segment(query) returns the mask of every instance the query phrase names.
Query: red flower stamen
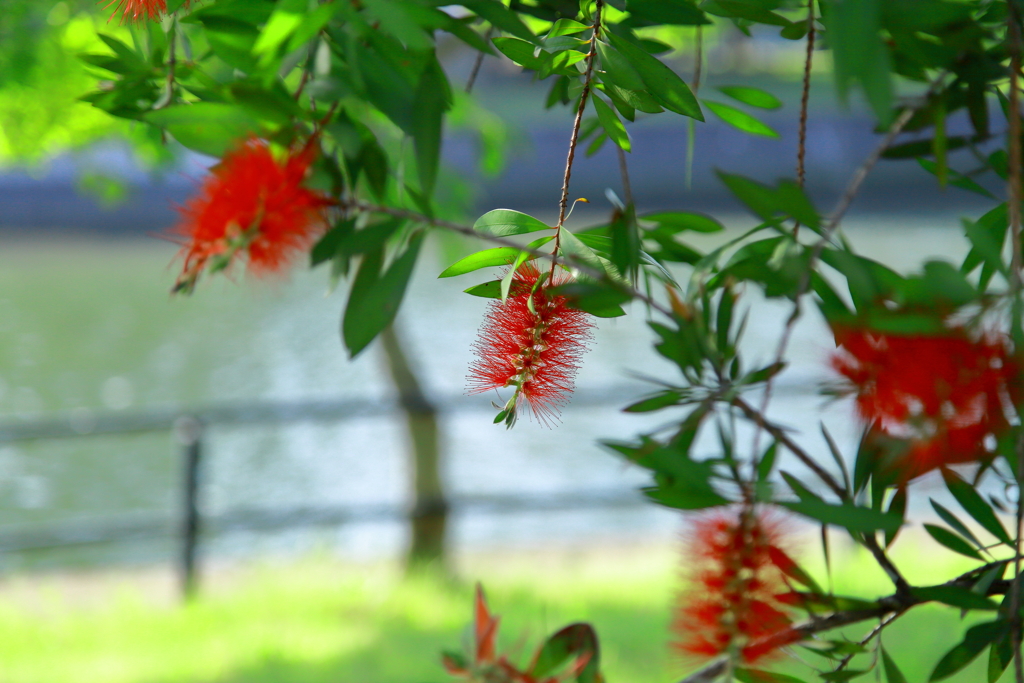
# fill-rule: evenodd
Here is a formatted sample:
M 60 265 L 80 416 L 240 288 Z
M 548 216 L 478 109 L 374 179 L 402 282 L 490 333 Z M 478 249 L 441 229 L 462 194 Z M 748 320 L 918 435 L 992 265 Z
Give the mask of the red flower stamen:
M 157 20 L 167 9 L 166 0 L 110 0 L 104 8 L 114 7 L 110 20 L 121 11 L 121 21 L 138 22 L 145 20 Z M 192 0 L 186 0 L 182 8 L 187 8 Z
M 1015 401 L 1018 367 L 1010 355 L 1007 339 L 994 335 L 973 339 L 965 328 L 958 327 L 936 336 L 913 335 L 903 336 L 858 329 L 836 329 L 836 340 L 843 348 L 832 357 L 832 366 L 852 384 L 859 416 L 885 436 L 907 441 L 908 450 L 899 463 L 902 476 L 907 480 L 944 465 L 974 461 L 992 455 L 986 440 L 991 436 L 997 437 L 1009 427 L 1004 414 L 1004 400 Z
M 283 160 L 277 159 L 264 141 L 249 139 L 228 153 L 204 181 L 198 195 L 179 209 L 183 220 L 174 231 L 186 240 L 180 253 L 185 265 L 174 291 L 191 290 L 203 269 L 217 270 L 225 268 L 240 255 L 244 256 L 252 273 L 263 274 L 281 270 L 293 255 L 309 248 L 317 235 L 327 224 L 322 210 L 333 203 L 327 195 L 302 186 L 314 157 L 311 145 L 297 151 L 290 151 Z
M 789 557 L 778 550 L 783 534 L 778 522 L 744 507 L 740 511 L 720 510 L 699 519 L 692 527 L 686 550 L 687 574 L 690 585 L 676 607 L 672 628 L 679 639 L 672 645 L 676 651 L 690 658 L 708 658 L 727 653 L 748 664 L 773 654 L 782 646 L 799 639 L 799 635 L 788 631 L 792 620 L 782 611 L 785 605 L 778 597 L 786 587 L 781 571 L 773 562 L 773 556 Z
M 469 369 L 468 392 L 475 393 L 512 386 L 516 391 L 505 407 L 508 426 L 514 423 L 518 410 L 524 403 L 542 423 L 557 418 L 560 409 L 574 390 L 574 379 L 592 332 L 593 325 L 589 314 L 569 307 L 565 297 L 549 295 L 548 290 L 548 273 L 541 274 L 533 264 L 528 262 L 516 270 L 507 300 L 492 302 L 474 347 L 476 359 Z M 563 284 L 569 280 L 568 275 L 556 275 L 554 285 Z

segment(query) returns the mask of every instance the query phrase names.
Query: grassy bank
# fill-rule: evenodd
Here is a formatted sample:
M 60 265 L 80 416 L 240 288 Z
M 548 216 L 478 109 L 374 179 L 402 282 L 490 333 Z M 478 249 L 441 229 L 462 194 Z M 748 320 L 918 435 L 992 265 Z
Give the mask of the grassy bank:
M 501 615 L 501 647 L 525 658 L 542 635 L 574 620 L 593 621 L 602 639 L 602 658 L 609 683 L 666 683 L 681 678 L 687 669 L 667 651 L 670 604 L 677 586 L 676 553 L 672 548 L 635 546 L 575 552 L 532 552 L 463 558 L 458 569 L 462 581 L 442 581 L 429 575 L 404 579 L 394 564 L 352 565 L 324 556 L 280 563 L 214 569 L 208 573 L 201 598 L 183 608 L 173 597 L 173 576 L 162 570 L 137 573 L 8 578 L 0 584 L 0 679 L 6 683 L 334 683 L 428 683 L 448 680 L 439 666 L 439 650 L 460 647 L 470 615 L 472 580 L 483 580 L 493 610 Z M 886 631 L 885 642 L 911 682 L 926 680 L 932 666 L 965 629 L 955 610 L 924 606 Z M 835 589 L 866 595 L 887 587 L 861 554 L 836 552 Z M 984 681 L 983 657 L 954 681 Z M 941 556 L 917 562 L 937 574 L 945 568 Z M 858 638 L 870 625 L 848 632 Z M 784 670 L 799 674 L 800 668 L 784 664 Z

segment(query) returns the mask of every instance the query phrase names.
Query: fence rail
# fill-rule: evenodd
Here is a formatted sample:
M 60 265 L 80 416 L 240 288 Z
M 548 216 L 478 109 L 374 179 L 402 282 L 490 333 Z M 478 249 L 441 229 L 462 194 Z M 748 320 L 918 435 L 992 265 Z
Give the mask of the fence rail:
M 79 409 L 60 416 L 34 420 L 0 419 L 0 444 L 42 440 L 74 439 L 166 431 L 173 434 L 180 448 L 182 464 L 181 516 L 176 519 L 164 515 L 134 514 L 113 518 L 0 527 L 0 553 L 176 536 L 181 538 L 179 562 L 181 586 L 186 596 L 195 591 L 199 541 L 204 536 L 240 530 L 263 531 L 384 520 L 410 520 L 418 511 L 406 505 L 372 504 L 353 506 L 306 506 L 290 508 L 243 508 L 212 515 L 201 515 L 200 498 L 204 432 L 211 427 L 265 425 L 304 422 L 335 422 L 397 414 L 403 408 L 397 399 L 338 399 L 324 400 L 252 402 L 184 410 L 175 408 L 99 413 Z M 542 511 L 641 506 L 643 497 L 632 491 L 609 490 L 588 492 L 570 491 L 544 495 L 528 494 L 456 497 L 443 502 L 453 514 L 506 513 L 521 510 Z M 573 398 L 572 408 L 619 406 L 652 389 L 650 385 L 633 384 L 579 392 Z M 445 415 L 490 408 L 481 398 L 451 397 L 438 403 L 438 413 Z M 776 393 L 809 394 L 808 385 L 779 383 Z

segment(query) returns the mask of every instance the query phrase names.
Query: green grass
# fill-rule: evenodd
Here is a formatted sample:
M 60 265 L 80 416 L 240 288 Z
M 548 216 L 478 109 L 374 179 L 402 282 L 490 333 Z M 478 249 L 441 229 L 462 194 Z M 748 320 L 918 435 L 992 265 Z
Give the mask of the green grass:
M 601 637 L 603 665 L 610 683 L 671 683 L 687 672 L 667 651 L 670 604 L 677 587 L 675 550 L 638 547 L 582 552 L 533 552 L 461 561 L 461 581 L 445 582 L 428 575 L 406 579 L 393 564 L 353 565 L 326 558 L 211 571 L 200 598 L 184 608 L 171 599 L 171 578 L 128 581 L 118 588 L 115 581 L 63 577 L 7 579 L 0 591 L 0 679 L 5 683 L 334 683 L 428 683 L 448 680 L 439 666 L 439 650 L 460 648 L 469 622 L 473 580 L 483 580 L 492 609 L 502 617 L 500 647 L 524 660 L 544 635 L 571 621 L 592 621 Z M 885 633 L 885 643 L 911 682 L 924 680 L 943 652 L 958 640 L 965 628 L 955 610 L 926 606 L 906 616 Z M 836 552 L 836 591 L 866 595 L 884 593 L 887 587 L 862 554 Z M 984 655 L 953 682 L 984 681 Z M 935 573 L 955 568 L 940 557 L 917 563 Z M 871 627 L 869 623 L 848 632 L 857 638 Z M 800 674 L 802 669 L 782 662 L 783 670 Z

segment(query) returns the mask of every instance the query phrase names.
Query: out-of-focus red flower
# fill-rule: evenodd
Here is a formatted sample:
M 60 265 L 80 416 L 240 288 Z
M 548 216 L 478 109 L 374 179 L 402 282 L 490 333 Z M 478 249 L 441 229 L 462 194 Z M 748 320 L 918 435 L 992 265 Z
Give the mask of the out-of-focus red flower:
M 302 186 L 315 155 L 311 146 L 288 152 L 284 159 L 277 158 L 265 142 L 251 138 L 228 153 L 206 178 L 197 196 L 180 208 L 182 220 L 173 231 L 185 241 L 180 254 L 185 264 L 174 291 L 191 290 L 203 269 L 219 270 L 226 267 L 238 257 L 244 257 L 252 273 L 263 274 L 280 270 L 295 253 L 308 249 L 327 222 L 322 211 L 333 202 L 325 194 Z
M 973 338 L 965 328 L 955 327 L 940 335 L 893 335 L 861 329 L 840 329 L 835 332 L 840 349 L 832 358 L 832 366 L 853 384 L 859 416 L 886 436 L 908 441 L 906 457 L 898 463 L 903 477 L 909 479 L 943 465 L 974 461 L 990 455 L 985 442 L 990 435 L 997 436 L 1008 427 L 1004 412 L 1004 400 L 1015 401 L 1019 391 L 1016 380 L 1019 370 L 1004 338 L 992 335 Z
M 127 21 L 134 22 L 157 19 L 161 14 L 167 12 L 166 0 L 110 0 L 105 6 L 106 8 L 115 7 L 111 19 L 121 11 L 121 22 Z M 187 8 L 192 0 L 186 0 L 182 8 Z
M 690 585 L 679 599 L 671 626 L 678 639 L 672 645 L 679 653 L 692 658 L 708 658 L 728 653 L 744 663 L 753 663 L 777 652 L 778 648 L 800 639 L 799 634 L 789 630 L 792 621 L 782 610 L 784 602 L 778 597 L 787 589 L 781 571 L 773 562 L 773 557 L 789 558 L 779 548 L 783 535 L 779 522 L 745 507 L 739 510 L 720 510 L 705 516 L 694 523 L 687 539 L 684 574 Z
M 511 418 L 507 424 L 514 422 L 516 412 L 524 402 L 542 423 L 557 417 L 560 407 L 566 403 L 574 388 L 574 378 L 591 337 L 593 325 L 590 314 L 569 307 L 566 298 L 548 294 L 548 273 L 541 274 L 534 264 L 527 262 L 516 270 L 507 300 L 492 302 L 474 347 L 476 358 L 469 371 L 468 381 L 469 393 L 477 393 L 505 387 L 514 387 L 516 392 L 505 407 Z M 557 275 L 554 284 L 565 284 L 569 276 Z

